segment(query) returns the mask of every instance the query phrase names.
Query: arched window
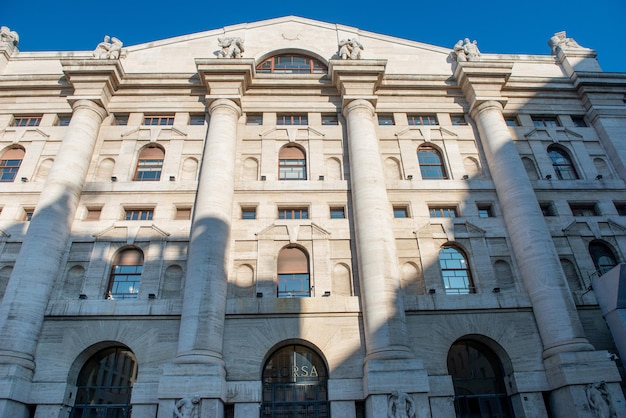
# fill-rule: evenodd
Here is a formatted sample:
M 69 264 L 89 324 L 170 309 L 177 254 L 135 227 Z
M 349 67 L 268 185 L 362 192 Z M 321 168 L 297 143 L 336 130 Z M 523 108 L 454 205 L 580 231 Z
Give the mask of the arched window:
M 133 353 L 125 347 L 114 347 L 102 350 L 91 357 L 80 371 L 76 385 L 77 389 L 75 404 L 71 413 L 71 418 L 112 417 L 119 418 L 129 418 L 131 414 L 131 396 L 132 388 L 137 376 L 137 362 Z
M 159 181 L 160 179 L 164 157 L 164 150 L 157 145 L 149 145 L 142 150 L 139 155 L 135 174 L 134 181 Z
M 444 179 L 448 178 L 446 172 L 441 153 L 434 147 L 426 145 L 427 146 L 419 146 L 417 153 L 422 179 Z
M 475 288 L 472 280 L 467 258 L 461 250 L 453 246 L 443 246 L 439 252 L 439 262 L 443 278 L 445 291 L 446 294 L 466 294 L 475 292 Z
M 273 353 L 265 364 L 263 371 L 263 402 L 261 406 L 261 418 L 269 418 L 330 417 L 330 412 L 327 391 L 328 374 L 325 364 L 321 356 L 309 348 L 299 345 L 291 345 L 280 349 Z
M 279 180 L 307 180 L 306 157 L 303 150 L 296 146 L 285 146 L 280 150 L 279 157 Z
M 510 418 L 514 417 L 504 380 L 504 373 L 501 361 L 494 352 L 485 345 L 473 340 L 461 340 L 452 345 L 448 354 L 447 361 L 448 372 L 452 377 L 455 394 L 454 404 L 457 418 L 489 417 Z
M 133 248 L 120 251 L 115 257 L 111 271 L 107 294 L 107 298 L 114 299 L 136 299 L 138 295 L 144 259 L 143 254 L 140 250 Z
M 282 54 L 268 58 L 256 67 L 257 73 L 288 74 L 323 74 L 327 73 L 327 67 L 321 62 L 314 58 L 298 54 Z
M 595 267 L 599 275 L 603 275 L 617 265 L 618 263 L 613 251 L 609 246 L 599 241 L 592 241 L 589 245 L 589 252 L 592 258 Z
M 309 263 L 308 256 L 302 249 L 295 247 L 286 247 L 281 250 L 278 257 L 278 286 L 277 295 L 280 298 L 305 297 L 310 297 L 310 286 Z
M 25 154 L 25 150 L 20 147 L 15 147 L 7 150 L 2 156 L 0 160 L 0 182 L 13 182 L 16 176 L 20 166 Z
M 552 162 L 552 164 L 558 179 L 562 180 L 577 179 L 579 178 L 570 156 L 565 150 L 559 147 L 555 146 L 548 146 L 548 154 Z

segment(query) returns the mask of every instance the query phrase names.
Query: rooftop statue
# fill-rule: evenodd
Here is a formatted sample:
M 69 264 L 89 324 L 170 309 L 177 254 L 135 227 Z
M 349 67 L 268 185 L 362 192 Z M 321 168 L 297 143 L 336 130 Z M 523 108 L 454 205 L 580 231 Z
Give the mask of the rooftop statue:
M 568 38 L 565 31 L 555 33 L 549 40 L 548 43 L 552 51 L 552 53 L 556 53 L 559 49 L 568 48 L 585 49 L 580 45 L 572 38 Z
M 241 38 L 237 37 L 218 37 L 218 45 L 222 48 L 218 53 L 218 58 L 242 58 L 244 50 L 244 42 Z
M 340 41 L 338 47 L 339 45 L 339 55 L 341 59 L 347 59 L 356 60 L 361 58 L 361 55 L 364 48 L 357 39 L 353 38 L 348 38 Z
M 94 51 L 93 54 L 94 57 L 100 59 L 119 59 L 123 43 L 117 38 L 106 35 L 104 38 L 103 42 L 100 42 Z
M 19 36 L 16 31 L 12 31 L 6 26 L 2 26 L 0 29 L 0 46 L 8 46 L 11 48 L 16 48 L 19 42 Z
M 472 61 L 480 61 L 480 52 L 477 46 L 477 41 L 470 42 L 469 38 L 465 38 L 464 40 L 459 40 L 455 45 L 452 52 L 450 53 L 450 57 L 455 61 L 459 62 Z

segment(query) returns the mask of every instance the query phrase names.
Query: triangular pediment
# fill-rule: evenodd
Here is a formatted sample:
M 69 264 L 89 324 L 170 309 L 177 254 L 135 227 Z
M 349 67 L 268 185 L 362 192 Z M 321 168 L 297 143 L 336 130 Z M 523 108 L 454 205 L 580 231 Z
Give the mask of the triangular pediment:
M 288 240 L 292 243 L 316 239 L 327 239 L 331 236 L 330 232 L 318 225 L 312 222 L 304 220 L 299 221 L 287 220 L 279 220 L 255 234 L 259 240 Z
M 167 238 L 170 234 L 153 225 L 113 225 L 93 236 L 99 241 L 125 240 L 128 244 L 132 244 L 136 241 L 148 241 L 161 240 Z

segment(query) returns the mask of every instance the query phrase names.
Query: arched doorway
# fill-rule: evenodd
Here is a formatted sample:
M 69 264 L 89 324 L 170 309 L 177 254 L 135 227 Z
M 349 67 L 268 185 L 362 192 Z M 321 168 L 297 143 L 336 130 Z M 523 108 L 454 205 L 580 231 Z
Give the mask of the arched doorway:
M 269 358 L 265 364 L 263 371 L 263 402 L 261 406 L 261 418 L 330 418 L 330 410 L 327 393 L 327 384 L 328 376 L 325 364 L 321 356 L 311 349 L 305 346 L 293 344 L 276 350 Z
M 81 369 L 76 383 L 77 389 L 76 401 L 71 414 L 71 418 L 90 418 L 94 417 L 111 418 L 131 418 L 131 397 L 132 387 L 137 377 L 137 362 L 133 352 L 124 347 L 111 347 L 98 352 L 89 359 Z
M 448 370 L 453 380 L 455 395 L 454 404 L 457 418 L 489 417 L 494 418 L 513 418 L 514 416 L 509 397 L 508 397 L 504 380 L 504 373 L 502 363 L 496 354 L 484 344 L 470 339 L 464 339 L 454 343 L 450 349 L 447 360 Z

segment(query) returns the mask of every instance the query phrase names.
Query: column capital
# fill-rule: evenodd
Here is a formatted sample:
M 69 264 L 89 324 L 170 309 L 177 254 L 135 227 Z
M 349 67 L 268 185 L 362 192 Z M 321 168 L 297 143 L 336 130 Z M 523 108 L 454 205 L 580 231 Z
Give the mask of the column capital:
M 233 111 L 237 114 L 237 118 L 241 116 L 242 112 L 240 105 L 236 103 L 233 99 L 218 98 L 212 101 L 208 109 L 209 110 L 209 114 L 213 114 L 214 111 L 219 108 L 226 108 Z
M 366 110 L 370 112 L 370 116 L 373 117 L 375 113 L 375 107 L 370 101 L 360 98 L 362 99 L 355 99 L 351 101 L 344 105 L 343 112 L 344 116 L 347 116 L 351 112 L 356 109 L 361 108 Z
M 67 98 L 71 105 L 78 100 L 86 99 L 94 102 L 105 109 L 114 93 L 118 88 L 125 74 L 123 69 L 119 60 L 77 59 L 69 59 L 65 60 L 61 60 L 62 68 L 65 76 L 74 89 L 74 94 Z
M 496 110 L 502 112 L 504 105 L 506 101 L 502 102 L 501 100 L 485 99 L 483 100 L 476 100 L 473 104 L 470 110 L 470 114 L 473 119 L 476 120 L 482 112 L 490 110 Z
M 496 101 L 500 103 L 502 107 L 507 103 L 508 99 L 502 96 L 501 91 L 502 88 L 508 80 L 512 72 L 513 62 L 478 61 L 470 62 L 458 62 L 454 72 L 454 76 L 470 104 L 470 111 L 483 103 Z
M 90 110 L 96 113 L 100 118 L 101 121 L 107 116 L 107 112 L 98 102 L 88 99 L 79 98 L 81 99 L 76 100 L 71 103 L 73 111 L 75 112 L 79 109 L 82 108 Z
M 204 58 L 195 60 L 197 71 L 202 83 L 206 88 L 208 93 L 206 96 L 207 103 L 217 99 L 230 99 L 238 105 L 241 105 L 241 99 L 251 82 L 255 71 L 253 59 L 211 59 Z
M 342 104 L 344 107 L 353 100 L 362 99 L 370 101 L 375 106 L 377 98 L 376 91 L 382 80 L 385 72 L 387 60 L 331 60 L 329 66 L 329 73 L 334 84 L 342 96 Z

